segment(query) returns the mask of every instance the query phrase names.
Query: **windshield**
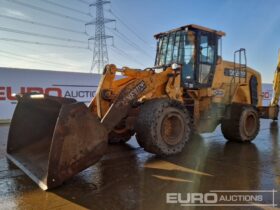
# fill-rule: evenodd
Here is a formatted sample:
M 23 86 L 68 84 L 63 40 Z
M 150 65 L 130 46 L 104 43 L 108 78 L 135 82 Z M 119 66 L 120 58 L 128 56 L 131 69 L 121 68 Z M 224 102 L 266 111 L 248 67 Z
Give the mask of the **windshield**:
M 183 64 L 187 64 L 194 60 L 194 55 L 195 37 L 193 32 L 179 31 L 175 32 L 173 32 L 159 38 L 158 45 L 158 52 L 156 62 L 156 66 L 168 65 L 174 63 Z

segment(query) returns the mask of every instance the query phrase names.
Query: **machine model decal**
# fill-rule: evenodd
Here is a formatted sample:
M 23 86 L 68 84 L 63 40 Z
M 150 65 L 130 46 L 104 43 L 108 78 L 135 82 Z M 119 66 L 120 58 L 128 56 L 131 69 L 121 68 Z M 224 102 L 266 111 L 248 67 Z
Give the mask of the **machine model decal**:
M 213 89 L 213 94 L 214 96 L 223 97 L 224 95 L 224 90 L 222 89 L 215 89 L 214 91 Z
M 126 89 L 122 94 L 121 92 L 121 97 L 122 99 L 116 103 L 116 107 L 125 106 L 129 104 L 132 100 L 138 98 L 136 97 L 146 89 L 146 85 L 144 81 L 139 82 L 136 86 L 131 89 L 130 88 Z M 125 97 L 122 97 L 123 96 Z
M 234 69 L 225 68 L 224 73 L 225 76 L 234 77 L 246 78 L 246 72 L 241 70 L 239 71 L 238 69 L 234 70 Z

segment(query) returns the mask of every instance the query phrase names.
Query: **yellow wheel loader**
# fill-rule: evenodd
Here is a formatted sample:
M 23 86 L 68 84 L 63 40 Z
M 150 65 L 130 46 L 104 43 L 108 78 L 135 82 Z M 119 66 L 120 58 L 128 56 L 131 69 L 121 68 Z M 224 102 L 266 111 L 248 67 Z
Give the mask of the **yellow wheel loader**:
M 95 96 L 89 106 L 79 103 L 72 99 L 36 94 L 17 95 L 18 103 L 12 121 L 8 138 L 7 153 L 8 158 L 20 168 L 44 190 L 56 187 L 79 172 L 97 162 L 105 152 L 108 142 L 124 142 L 128 140 L 135 134 L 139 145 L 149 152 L 159 155 L 171 155 L 181 152 L 194 131 L 202 133 L 214 131 L 219 124 L 226 139 L 231 141 L 248 142 L 253 141 L 259 132 L 260 118 L 277 120 L 279 109 L 278 105 L 280 90 L 280 62 L 275 73 L 274 86 L 275 94 L 270 106 L 262 107 L 262 83 L 260 74 L 246 65 L 246 53 L 243 48 L 234 53 L 234 62 L 224 61 L 219 53 L 221 48 L 221 39 L 226 33 L 195 25 L 187 25 L 155 36 L 158 41 L 155 67 L 139 70 L 126 67 L 119 69 L 114 65 L 106 65 Z M 116 72 L 122 73 L 123 77 L 116 79 Z

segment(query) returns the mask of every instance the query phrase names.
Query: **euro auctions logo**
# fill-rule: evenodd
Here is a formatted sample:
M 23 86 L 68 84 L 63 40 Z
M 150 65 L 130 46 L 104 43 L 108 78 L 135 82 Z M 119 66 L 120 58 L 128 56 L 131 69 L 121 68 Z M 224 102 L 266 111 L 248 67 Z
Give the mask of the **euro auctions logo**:
M 36 87 L 32 86 L 15 88 L 10 86 L 0 86 L 0 101 L 8 101 L 13 102 L 17 101 L 15 95 L 19 93 L 21 94 L 30 93 L 36 93 L 49 95 L 53 96 L 71 98 L 80 99 L 86 102 L 94 97 L 95 93 L 94 87 L 85 86 L 79 85 L 78 86 L 74 85 L 68 85 L 65 88 L 62 84 L 60 88 L 59 85 L 53 85 L 53 87 Z
M 170 205 L 191 206 L 233 206 L 231 207 L 238 206 L 263 206 L 276 207 L 277 205 L 275 202 L 275 194 L 278 191 L 272 190 L 216 190 L 212 190 L 207 193 L 166 193 L 166 203 Z M 269 200 L 272 202 L 267 203 L 267 200 Z
M 58 96 L 58 97 L 62 97 L 62 92 L 61 88 L 53 87 L 44 88 L 40 87 L 20 87 L 19 91 L 21 94 L 28 93 L 34 93 L 34 92 L 42 94 Z M 4 100 L 15 101 L 16 99 L 15 94 L 13 94 L 19 90 L 17 90 L 15 91 L 12 87 L 8 86 L 7 87 L 1 86 L 0 87 L 0 101 L 6 101 Z

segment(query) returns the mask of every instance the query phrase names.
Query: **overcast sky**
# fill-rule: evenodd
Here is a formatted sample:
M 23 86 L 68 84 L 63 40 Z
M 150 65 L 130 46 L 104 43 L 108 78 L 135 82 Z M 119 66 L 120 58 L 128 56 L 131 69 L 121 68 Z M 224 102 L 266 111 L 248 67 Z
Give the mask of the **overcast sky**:
M 115 23 L 107 24 L 107 35 L 115 35 L 114 42 L 115 49 L 112 45 L 112 41 L 108 40 L 110 63 L 114 63 L 120 66 L 127 66 L 141 68 L 152 66 L 154 62 L 155 46 L 154 34 L 184 25 L 192 23 L 224 31 L 228 34 L 223 38 L 223 59 L 233 60 L 233 52 L 241 47 L 247 49 L 248 65 L 262 72 L 264 82 L 271 82 L 276 65 L 278 49 L 280 45 L 280 5 L 279 0 L 174 0 L 112 0 L 111 5 L 105 5 L 105 15 L 109 18 L 116 18 L 109 12 L 110 8 L 116 16 L 121 19 L 116 22 L 117 29 L 122 35 L 114 31 Z M 61 45 L 87 47 L 88 35 L 63 31 L 47 27 L 38 26 L 33 24 L 8 19 L 2 16 L 9 16 L 30 21 L 34 21 L 77 31 L 84 32 L 85 28 L 84 24 L 93 18 L 88 16 L 89 8 L 83 1 L 94 2 L 89 0 L 37 0 L 15 0 L 51 11 L 61 15 L 70 17 L 81 21 L 60 17 L 17 4 L 10 0 L 0 0 L 0 34 L 0 38 L 17 39 L 33 42 L 51 43 Z M 85 49 L 68 48 L 11 42 L 0 40 L 0 66 L 45 69 L 89 72 L 91 64 L 92 51 Z M 70 42 L 7 32 L 3 32 L 8 28 L 23 31 L 75 40 L 80 42 Z M 48 3 L 51 2 L 86 13 L 84 14 Z M 126 54 L 117 52 L 118 48 L 123 50 Z M 95 11 L 93 7 L 90 14 L 95 15 Z M 94 29 L 89 27 L 88 33 Z

